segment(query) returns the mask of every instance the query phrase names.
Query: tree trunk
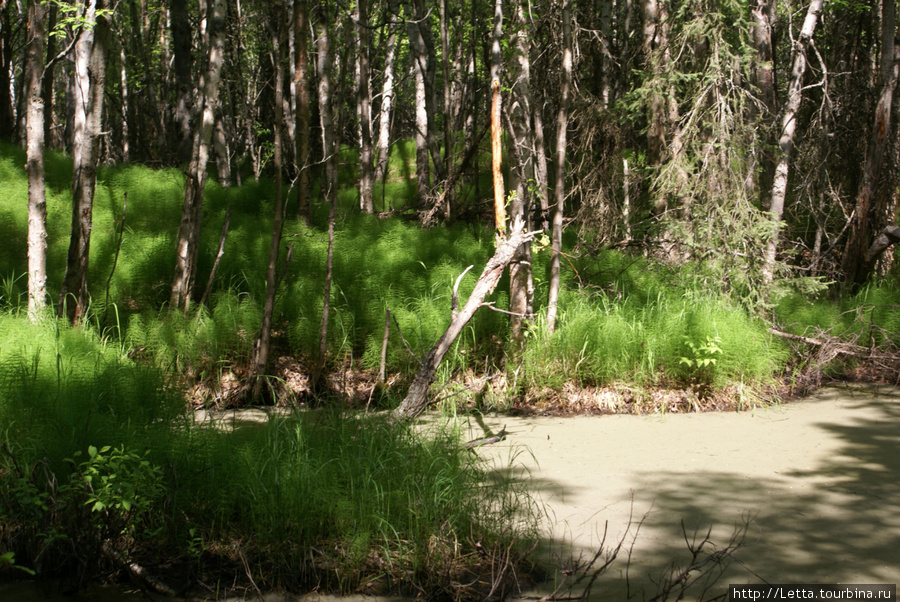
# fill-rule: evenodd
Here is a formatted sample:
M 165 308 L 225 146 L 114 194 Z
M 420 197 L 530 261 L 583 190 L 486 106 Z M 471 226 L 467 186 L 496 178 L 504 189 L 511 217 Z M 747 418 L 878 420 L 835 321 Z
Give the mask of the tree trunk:
M 448 13 L 447 0 L 440 0 L 439 10 L 440 14 L 440 30 L 443 79 L 443 110 L 444 116 L 443 120 L 444 152 L 444 172 L 449 174 L 453 161 L 452 116 L 451 108 L 452 88 L 450 50 L 449 17 Z M 455 205 L 454 192 L 453 187 L 447 187 L 445 179 L 444 202 L 444 219 L 450 219 L 452 205 Z
M 13 40 L 12 11 L 16 9 L 16 5 L 13 1 L 3 2 L 0 8 L 0 139 L 12 139 L 15 134 L 15 114 L 11 92 L 10 68 L 13 60 Z
M 169 306 L 186 312 L 189 307 L 195 281 L 201 228 L 202 209 L 210 147 L 215 121 L 215 110 L 224 55 L 224 0 L 212 0 L 208 17 L 209 45 L 209 60 L 198 104 L 201 108 L 199 127 L 194 134 L 192 157 L 185 183 L 184 202 L 176 249 L 176 265 Z
M 514 75 L 514 82 L 510 96 L 512 104 L 509 108 L 511 155 L 515 168 L 510 170 L 513 180 L 512 187 L 514 191 L 509 204 L 509 218 L 511 222 L 522 221 L 530 230 L 531 193 L 530 185 L 534 178 L 534 169 L 531 118 L 530 51 L 527 30 L 528 25 L 522 2 L 518 2 L 515 8 L 516 22 L 516 53 Z M 510 329 L 512 340 L 521 345 L 523 341 L 525 321 L 530 319 L 532 299 L 531 249 L 529 243 L 525 243 L 517 251 L 510 265 Z
M 753 60 L 753 70 L 754 82 L 759 91 L 762 108 L 753 110 L 761 127 L 759 142 L 760 148 L 756 153 L 759 163 L 759 193 L 761 197 L 761 206 L 768 205 L 768 193 L 771 189 L 775 166 L 771 153 L 767 149 L 770 144 L 770 128 L 765 125 L 771 122 L 777 112 L 776 84 L 775 79 L 774 30 L 776 15 L 776 0 L 756 0 L 751 9 L 751 35 L 756 55 Z
M 194 91 L 192 76 L 193 67 L 191 22 L 189 16 L 189 0 L 171 0 L 170 9 L 170 26 L 173 50 L 173 63 L 175 78 L 175 106 L 172 118 L 177 132 L 172 153 L 178 163 L 185 164 L 192 160 L 192 143 L 191 118 L 195 109 L 193 105 Z
M 895 46 L 896 16 L 895 2 L 886 0 L 882 4 L 881 72 L 882 86 L 874 117 L 874 122 L 861 184 L 857 195 L 855 217 L 844 252 L 842 263 L 845 284 L 863 284 L 869 276 L 874 266 L 873 260 L 879 255 L 866 252 L 874 237 L 873 232 L 883 228 L 890 217 L 884 203 L 873 202 L 879 182 L 886 150 L 891 140 L 892 129 L 891 124 L 892 102 L 900 68 L 900 53 Z
M 295 168 L 298 175 L 297 189 L 298 205 L 298 214 L 305 219 L 310 218 L 309 195 L 310 180 L 308 168 L 310 139 L 309 124 L 310 119 L 309 66 L 308 45 L 309 41 L 307 0 L 294 0 L 293 6 L 295 49 L 294 89 L 296 108 L 295 122 L 296 132 Z
M 787 189 L 790 162 L 796 126 L 796 117 L 802 98 L 802 84 L 807 65 L 807 48 L 813 35 L 824 4 L 824 0 L 811 0 L 801 31 L 799 39 L 794 42 L 791 74 L 787 97 L 781 122 L 781 132 L 779 138 L 779 156 L 774 175 L 769 205 L 771 216 L 776 225 L 775 229 L 767 246 L 763 276 L 765 284 L 771 283 L 774 276 L 774 267 Z
M 368 55 L 369 49 L 368 10 L 366 0 L 357 0 L 357 32 L 359 44 L 358 52 L 359 68 L 358 102 L 360 131 L 359 174 L 359 204 L 361 212 L 370 214 L 374 213 L 373 191 L 374 177 L 374 153 L 372 141 L 370 117 L 371 111 L 370 76 L 369 59 Z
M 272 24 L 273 31 L 272 35 L 274 71 L 274 99 L 275 121 L 273 129 L 273 159 L 275 174 L 275 189 L 273 226 L 269 257 L 267 265 L 266 289 L 260 333 L 257 341 L 254 371 L 257 378 L 254 384 L 254 397 L 259 397 L 260 393 L 261 376 L 267 374 L 267 368 L 272 321 L 276 292 L 276 276 L 282 233 L 282 190 L 283 184 L 282 167 L 282 129 L 284 125 L 283 97 L 284 81 L 283 30 L 276 17 Z
M 410 44 L 410 53 L 415 80 L 415 130 L 416 158 L 417 203 L 422 209 L 430 194 L 431 183 L 430 178 L 429 153 L 428 143 L 429 135 L 429 123 L 426 80 L 428 68 L 428 58 L 419 20 L 426 18 L 412 7 L 416 3 L 407 1 L 408 20 L 407 25 Z
M 56 55 L 56 36 L 46 36 L 46 50 L 47 64 L 46 71 L 42 77 L 42 90 L 41 94 L 43 101 L 44 123 L 44 146 L 54 148 L 61 145 L 55 145 L 52 131 L 53 117 L 54 65 L 50 64 Z M 52 31 L 56 27 L 58 11 L 58 5 L 54 3 L 50 3 L 49 10 L 49 19 L 46 31 Z
M 573 50 L 570 0 L 563 0 L 561 14 L 563 34 L 562 63 L 562 80 L 560 88 L 560 100 L 557 118 L 557 130 L 554 195 L 555 204 L 551 240 L 551 260 L 547 318 L 547 328 L 552 333 L 555 329 L 558 312 L 558 301 L 560 285 L 560 261 L 562 241 L 562 232 L 565 201 L 565 178 L 568 114 L 572 82 L 573 62 Z
M 387 175 L 390 150 L 390 142 L 391 124 L 394 95 L 394 85 L 397 38 L 396 28 L 389 22 L 390 31 L 387 38 L 384 71 L 384 78 L 382 83 L 381 102 L 379 113 L 379 132 L 376 152 L 377 158 L 376 168 L 374 177 L 376 181 L 383 181 Z M 391 15 L 398 14 L 399 10 L 396 0 L 390 0 L 389 5 Z M 387 208 L 383 202 L 383 211 Z
M 333 60 L 331 51 L 330 30 L 330 18 L 326 13 L 326 9 L 323 5 L 319 16 L 317 45 L 318 55 L 317 60 L 318 82 L 318 104 L 322 134 L 323 154 L 323 161 L 325 165 L 325 175 L 321 194 L 324 201 L 330 203 L 337 194 L 337 164 L 334 119 L 332 100 L 331 75 Z
M 505 237 L 506 223 L 505 190 L 502 171 L 502 134 L 500 82 L 500 76 L 502 69 L 502 61 L 501 46 L 503 19 L 503 5 L 502 0 L 495 0 L 494 9 L 494 26 L 492 36 L 492 53 L 491 76 L 492 95 L 491 112 L 492 171 L 493 181 L 495 228 L 497 235 L 498 245 L 501 238 Z
M 665 16 L 664 0 L 643 0 L 643 43 L 644 57 L 647 64 L 647 69 L 657 78 L 661 76 L 663 64 L 659 52 L 667 43 L 666 30 L 668 26 Z M 658 166 L 662 163 L 666 147 L 666 110 L 665 101 L 662 95 L 656 92 L 650 96 L 647 133 L 648 157 L 649 166 Z
M 43 54 L 44 50 L 44 17 L 48 9 L 44 3 L 32 1 L 28 4 L 27 23 L 28 40 L 25 61 L 26 95 L 26 147 L 29 199 L 28 204 L 28 315 L 31 322 L 36 322 L 46 306 L 46 283 L 47 215 L 44 174 L 44 102 L 42 97 L 41 80 L 44 68 Z
M 85 25 L 78 34 L 74 49 L 75 57 L 73 168 L 73 205 L 71 235 L 64 280 L 61 289 L 58 311 L 60 316 L 65 315 L 71 323 L 77 323 L 83 318 L 89 302 L 87 280 L 92 222 L 92 211 L 100 146 L 100 141 L 107 61 L 107 45 L 110 27 L 106 12 L 109 8 L 104 0 L 90 0 L 84 13 Z
M 483 303 L 485 297 L 495 289 L 504 270 L 513 258 L 514 254 L 519 247 L 531 240 L 535 233 L 525 232 L 523 222 L 517 222 L 513 227 L 508 239 L 501 241 L 492 257 L 487 263 L 472 292 L 462 310 L 457 311 L 456 302 L 456 292 L 454 288 L 452 313 L 450 323 L 447 329 L 425 358 L 406 396 L 400 406 L 393 413 L 395 419 L 412 419 L 420 415 L 429 406 L 428 391 L 441 361 L 467 323 Z

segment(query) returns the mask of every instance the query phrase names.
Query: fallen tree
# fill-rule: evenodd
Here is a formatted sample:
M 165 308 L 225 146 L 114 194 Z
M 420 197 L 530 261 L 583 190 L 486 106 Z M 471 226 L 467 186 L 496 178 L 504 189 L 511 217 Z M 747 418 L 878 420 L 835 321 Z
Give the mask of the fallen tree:
M 394 412 L 394 419 L 412 419 L 424 412 L 431 403 L 428 397 L 428 391 L 434 379 L 439 364 L 467 323 L 484 303 L 485 297 L 495 289 L 504 270 L 513 259 L 516 249 L 533 238 L 538 232 L 525 232 L 524 225 L 520 222 L 515 225 L 507 238 L 500 243 L 494 254 L 487 263 L 464 307 L 459 311 L 457 290 L 462 277 L 468 270 L 458 277 L 453 290 L 450 325 L 422 362 L 419 370 L 402 403 Z

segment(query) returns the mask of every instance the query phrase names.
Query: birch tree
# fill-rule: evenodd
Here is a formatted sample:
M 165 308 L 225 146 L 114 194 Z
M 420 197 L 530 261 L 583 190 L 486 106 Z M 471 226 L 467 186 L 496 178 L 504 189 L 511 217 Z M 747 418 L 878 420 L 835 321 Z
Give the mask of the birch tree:
M 93 203 L 96 181 L 105 93 L 105 85 L 111 12 L 105 0 L 90 0 L 84 7 L 74 48 L 73 101 L 73 202 L 70 245 L 68 250 L 65 274 L 61 289 L 58 310 L 60 317 L 65 316 L 74 324 L 82 319 L 89 303 L 88 286 L 88 273 Z
M 775 227 L 766 248 L 764 274 L 764 283 L 772 283 L 774 268 L 786 197 L 791 156 L 794 145 L 797 117 L 803 95 L 803 80 L 807 66 L 807 51 L 824 5 L 824 0 L 811 0 L 798 39 L 794 40 L 792 46 L 792 64 L 787 96 L 782 115 L 778 145 L 778 159 L 774 174 L 769 204 L 769 209 Z
M 46 284 L 47 214 L 45 190 L 44 149 L 45 138 L 44 117 L 44 102 L 41 83 L 44 67 L 43 55 L 44 49 L 44 20 L 47 10 L 46 5 L 40 1 L 32 0 L 27 7 L 27 41 L 25 63 L 26 93 L 26 168 L 28 175 L 28 316 L 31 321 L 36 321 L 46 305 Z
M 207 15 L 208 45 L 208 64 L 201 82 L 201 93 L 197 103 L 200 108 L 198 127 L 193 135 L 193 145 L 191 161 L 185 180 L 185 188 L 181 219 L 176 246 L 176 264 L 170 299 L 170 306 L 186 312 L 189 307 L 195 281 L 201 228 L 202 210 L 211 142 L 215 123 L 215 111 L 222 67 L 224 60 L 224 0 L 211 0 Z
M 561 15 L 563 38 L 560 95 L 559 107 L 557 112 L 554 196 L 554 208 L 551 238 L 551 261 L 547 316 L 547 328 L 552 333 L 555 329 L 557 319 L 560 282 L 560 261 L 562 242 L 562 234 L 566 192 L 565 185 L 568 115 L 573 75 L 573 44 L 570 0 L 562 0 Z

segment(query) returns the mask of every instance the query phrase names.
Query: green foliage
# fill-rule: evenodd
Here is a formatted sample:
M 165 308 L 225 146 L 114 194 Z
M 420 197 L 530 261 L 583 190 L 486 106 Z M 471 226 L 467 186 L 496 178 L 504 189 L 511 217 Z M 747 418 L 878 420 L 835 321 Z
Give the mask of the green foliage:
M 75 329 L 51 320 L 33 326 L 22 316 L 0 313 L 0 465 L 0 569 L 15 562 L 45 578 L 61 577 L 76 583 L 104 572 L 110 546 L 126 557 L 185 557 L 212 569 L 231 566 L 235 542 L 248 542 L 238 552 L 251 566 L 264 568 L 256 578 L 260 587 L 320 585 L 352 592 L 363 578 L 380 577 L 388 587 L 406 589 L 442 587 L 439 577 L 478 561 L 454 548 L 454 538 L 474 536 L 486 546 L 524 551 L 536 535 L 537 510 L 519 482 L 494 483 L 492 473 L 458 446 L 459 433 L 451 429 L 425 435 L 379 417 L 315 412 L 273 418 L 266 424 L 229 430 L 221 423 L 195 423 L 183 416 L 185 402 L 167 372 L 130 360 L 122 350 L 87 327 Z M 240 311 L 232 297 L 218 301 L 224 315 Z
M 560 304 L 562 309 L 557 328 L 551 336 L 539 322 L 526 346 L 523 366 L 524 386 L 558 388 L 570 377 L 584 385 L 682 386 L 695 380 L 700 372 L 704 381 L 717 386 L 738 381 L 767 382 L 787 358 L 786 349 L 768 334 L 766 324 L 739 305 L 697 285 L 694 279 L 678 273 L 650 269 L 645 260 L 613 252 L 606 252 L 582 264 L 580 259 L 574 263 L 582 277 L 584 291 L 564 290 Z M 586 294 L 588 290 L 598 290 L 593 296 Z

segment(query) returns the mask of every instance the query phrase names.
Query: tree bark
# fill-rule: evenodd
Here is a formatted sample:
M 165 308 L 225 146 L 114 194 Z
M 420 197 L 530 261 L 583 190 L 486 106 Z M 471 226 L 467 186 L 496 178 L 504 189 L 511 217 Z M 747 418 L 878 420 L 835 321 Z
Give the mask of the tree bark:
M 201 108 L 199 127 L 194 134 L 192 156 L 185 184 L 184 202 L 176 249 L 176 265 L 169 306 L 186 312 L 189 307 L 195 281 L 201 228 L 201 221 L 210 145 L 215 123 L 215 111 L 222 67 L 224 60 L 224 0 L 212 0 L 208 16 L 209 43 L 208 64 L 198 104 Z
M 254 384 L 254 397 L 260 397 L 261 376 L 267 374 L 267 368 L 272 321 L 276 292 L 276 276 L 282 233 L 282 190 L 283 184 L 282 167 L 282 129 L 284 125 L 283 97 L 284 83 L 284 42 L 284 37 L 281 25 L 275 17 L 272 24 L 272 35 L 274 71 L 274 97 L 275 121 L 273 129 L 273 159 L 275 174 L 275 196 L 273 206 L 273 227 L 266 276 L 266 290 L 260 332 L 257 341 L 254 371 L 257 378 Z
M 65 315 L 71 323 L 77 323 L 83 318 L 89 302 L 87 282 L 93 202 L 99 153 L 110 25 L 106 12 L 109 8 L 105 0 L 90 0 L 84 12 L 85 24 L 79 32 L 75 46 L 75 59 L 73 167 L 73 206 L 71 235 L 64 280 L 61 288 L 58 312 L 61 317 Z
M 12 12 L 16 7 L 14 2 L 3 2 L 0 8 L 0 139 L 12 139 L 15 135 L 15 114 L 11 92 L 10 68 L 13 60 L 13 41 Z
M 325 165 L 325 177 L 322 186 L 322 198 L 330 204 L 337 193 L 337 163 L 335 137 L 334 116 L 332 102 L 332 94 L 331 73 L 333 62 L 333 58 L 331 50 L 330 18 L 326 11 L 326 6 L 320 7 L 319 22 L 317 26 L 317 45 L 318 55 L 317 59 L 318 83 L 318 103 L 321 129 L 322 131 L 323 161 Z
M 172 116 L 177 134 L 171 153 L 178 163 L 185 164 L 192 160 L 192 143 L 191 118 L 195 108 L 193 104 L 194 92 L 192 77 L 193 68 L 191 23 L 189 16 L 189 0 L 171 0 L 170 9 L 170 30 L 172 39 L 176 102 Z
M 416 160 L 417 205 L 423 208 L 430 194 L 431 184 L 429 154 L 429 128 L 427 76 L 429 68 L 425 41 L 422 34 L 422 21 L 426 17 L 417 10 L 418 6 L 414 0 L 407 0 L 406 10 L 408 15 L 407 27 L 410 44 L 410 52 L 415 80 L 415 130 Z
M 55 36 L 46 36 L 46 56 L 47 64 L 42 80 L 42 90 L 41 95 L 43 100 L 44 122 L 44 147 L 55 147 L 52 130 L 53 118 L 54 66 L 52 62 L 57 53 Z M 58 5 L 50 2 L 49 11 L 49 19 L 46 31 L 51 33 L 56 26 L 58 11 Z
M 369 51 L 368 9 L 366 0 L 357 0 L 357 32 L 359 44 L 358 54 L 359 66 L 358 102 L 360 130 L 359 175 L 359 204 L 361 212 L 370 214 L 374 213 L 373 189 L 374 179 L 374 152 L 372 140 L 370 116 L 371 110 Z
M 891 124 L 892 102 L 900 71 L 900 53 L 895 46 L 896 20 L 896 9 L 894 0 L 885 0 L 882 4 L 881 76 L 882 88 L 875 111 L 873 129 L 869 145 L 862 181 L 857 194 L 855 217 L 844 252 L 842 263 L 845 284 L 863 284 L 871 273 L 874 266 L 873 259 L 881 254 L 866 253 L 875 232 L 889 219 L 886 203 L 876 203 L 876 191 L 880 178 L 886 150 L 891 140 L 892 129 Z
M 394 95 L 394 85 L 397 38 L 396 29 L 391 22 L 387 24 L 390 29 L 386 44 L 386 50 L 379 116 L 379 131 L 376 151 L 377 159 L 374 181 L 383 181 L 387 175 L 390 150 L 390 142 L 391 124 Z M 396 0 L 390 0 L 389 5 L 389 11 L 388 20 L 400 12 Z M 383 204 L 383 211 L 388 208 Z
M 309 41 L 308 24 L 308 9 L 307 0 L 294 0 L 293 6 L 295 50 L 294 90 L 296 107 L 295 123 L 296 131 L 295 136 L 296 146 L 295 155 L 296 171 L 298 175 L 297 191 L 298 203 L 298 214 L 305 219 L 309 218 L 310 179 L 309 175 L 310 127 L 309 63 L 308 48 Z
M 787 97 L 781 122 L 778 157 L 770 196 L 769 209 L 772 219 L 776 224 L 770 240 L 767 244 L 763 277 L 766 284 L 771 283 L 774 276 L 774 268 L 787 190 L 790 162 L 796 127 L 796 116 L 802 100 L 802 84 L 807 65 L 807 48 L 813 35 L 824 4 L 824 0 L 811 0 L 799 37 L 794 43 L 791 74 Z
M 511 105 L 508 110 L 511 127 L 510 142 L 515 169 L 511 169 L 513 194 L 509 203 L 509 218 L 511 222 L 521 221 L 530 227 L 531 198 L 530 185 L 534 178 L 534 153 L 532 141 L 531 110 L 531 73 L 529 39 L 527 32 L 528 25 L 522 1 L 515 5 L 516 28 L 515 41 L 517 50 L 514 65 L 514 81 L 510 95 Z M 530 319 L 533 292 L 532 284 L 530 243 L 526 242 L 518 249 L 510 266 L 510 330 L 512 340 L 521 345 L 523 341 L 525 322 Z
M 668 24 L 665 15 L 665 0 L 643 0 L 643 44 L 644 56 L 648 69 L 658 78 L 662 72 L 662 57 L 658 55 L 665 47 L 667 43 L 667 32 Z M 654 92 L 650 97 L 647 133 L 648 155 L 648 162 L 650 166 L 658 166 L 662 163 L 666 147 L 666 108 L 665 101 L 662 95 Z
M 771 153 L 767 151 L 770 141 L 771 129 L 765 125 L 771 122 L 777 112 L 776 84 L 775 79 L 774 30 L 776 15 L 776 0 L 756 0 L 751 9 L 751 36 L 756 54 L 752 65 L 754 82 L 759 91 L 762 108 L 753 110 L 761 127 L 759 142 L 760 148 L 756 153 L 759 163 L 759 179 L 758 183 L 761 205 L 765 207 L 769 202 L 768 193 L 771 189 L 775 166 Z
M 557 115 L 557 131 L 554 194 L 555 206 L 553 217 L 551 240 L 551 261 L 548 299 L 547 322 L 548 331 L 552 333 L 555 329 L 558 312 L 558 302 L 560 286 L 560 263 L 564 209 L 565 205 L 565 175 L 568 117 L 573 71 L 573 48 L 570 0 L 563 0 L 561 14 L 563 34 L 562 63 L 562 76 L 559 107 Z
M 505 237 L 506 223 L 505 191 L 502 170 L 502 134 L 500 80 L 502 65 L 501 43 L 503 27 L 503 5 L 502 0 L 495 0 L 494 9 L 494 26 L 492 36 L 491 84 L 492 88 L 491 119 L 492 164 L 495 226 L 498 244 L 501 238 Z
M 44 103 L 41 84 L 44 67 L 44 20 L 47 10 L 46 4 L 33 1 L 28 4 L 27 21 L 27 41 L 25 63 L 26 93 L 26 152 L 29 196 L 28 205 L 28 315 L 31 322 L 36 322 L 46 306 L 46 284 L 47 214 L 45 190 L 44 147 L 45 138 L 44 119 Z
M 426 410 L 429 404 L 428 391 L 441 361 L 467 323 L 482 305 L 485 297 L 495 289 L 504 270 L 510 262 L 518 248 L 532 239 L 536 232 L 526 232 L 522 222 L 517 222 L 513 227 L 508 239 L 501 242 L 476 282 L 474 289 L 463 308 L 457 312 L 455 302 L 449 326 L 425 358 L 406 396 L 400 406 L 393 413 L 395 419 L 413 419 Z M 454 303 L 456 298 L 456 290 L 454 290 Z

